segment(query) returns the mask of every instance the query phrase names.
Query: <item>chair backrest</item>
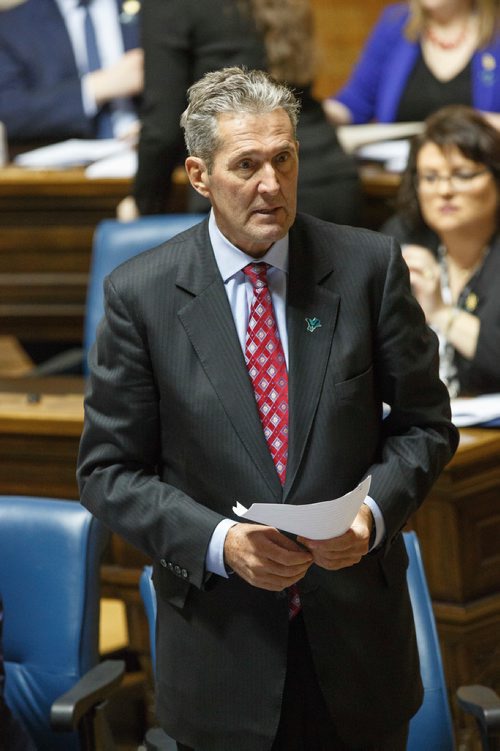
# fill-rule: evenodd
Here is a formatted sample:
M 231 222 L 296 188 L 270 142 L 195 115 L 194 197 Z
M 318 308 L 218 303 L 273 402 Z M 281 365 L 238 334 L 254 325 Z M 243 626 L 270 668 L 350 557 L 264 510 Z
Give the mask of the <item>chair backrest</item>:
M 83 372 L 87 374 L 88 353 L 95 339 L 97 326 L 104 312 L 103 299 L 103 279 L 116 267 L 136 254 L 158 245 L 201 221 L 206 214 L 168 214 L 143 217 L 131 222 L 123 222 L 116 220 L 104 220 L 98 224 L 94 237 L 87 293 L 83 344 L 84 354 Z
M 418 539 L 415 532 L 405 532 L 403 536 L 409 558 L 407 578 L 416 628 L 422 680 L 424 685 L 424 698 L 422 706 L 411 720 L 407 751 L 421 751 L 425 747 L 426 751 L 455 751 L 454 739 L 452 722 L 441 656 L 440 646 Z M 155 663 L 156 595 L 151 577 L 152 571 L 151 566 L 145 566 L 140 576 L 140 591 L 148 621 L 153 668 Z
M 0 586 L 4 607 L 3 647 L 6 673 L 5 696 L 12 713 L 21 720 L 34 740 L 39 751 L 71 751 L 81 748 L 76 734 L 52 732 L 50 728 L 50 707 L 55 698 L 67 691 L 84 673 L 98 662 L 99 595 L 100 560 L 108 535 L 100 523 L 76 501 L 16 496 L 0 496 Z
M 156 617 L 157 607 L 156 594 L 152 579 L 152 566 L 146 565 L 142 570 L 139 583 L 140 592 L 146 614 L 149 632 L 150 642 L 150 650 L 152 666 L 154 672 L 156 661 Z
M 426 751 L 454 751 L 455 747 L 452 722 L 437 630 L 418 540 L 416 532 L 407 532 L 403 534 L 409 558 L 407 578 L 415 623 L 422 679 L 425 693 L 423 703 L 416 715 L 411 719 L 407 751 L 421 751 L 425 747 Z

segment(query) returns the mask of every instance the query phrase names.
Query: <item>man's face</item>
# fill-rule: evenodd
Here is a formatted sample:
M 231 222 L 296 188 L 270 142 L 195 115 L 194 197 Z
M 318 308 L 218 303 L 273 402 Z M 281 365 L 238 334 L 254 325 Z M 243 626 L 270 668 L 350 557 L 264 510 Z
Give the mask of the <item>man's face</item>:
M 215 155 L 212 170 L 209 175 L 203 160 L 190 156 L 186 161 L 186 168 L 195 189 L 210 199 L 218 227 L 231 243 L 250 255 L 257 258 L 263 255 L 274 242 L 286 235 L 295 218 L 298 168 L 298 147 L 289 117 L 282 108 L 265 114 L 235 113 L 225 113 L 218 117 L 218 133 L 221 146 Z

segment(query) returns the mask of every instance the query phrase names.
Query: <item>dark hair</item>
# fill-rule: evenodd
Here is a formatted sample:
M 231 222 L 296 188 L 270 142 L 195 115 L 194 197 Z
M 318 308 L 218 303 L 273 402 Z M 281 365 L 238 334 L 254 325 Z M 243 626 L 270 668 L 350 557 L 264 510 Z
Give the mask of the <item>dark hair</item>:
M 423 146 L 429 143 L 434 144 L 443 151 L 455 146 L 468 159 L 486 166 L 492 175 L 500 195 L 500 132 L 494 127 L 475 109 L 462 105 L 450 105 L 440 109 L 428 117 L 424 122 L 424 128 L 421 133 L 413 137 L 406 169 L 402 177 L 397 199 L 397 210 L 414 228 L 425 224 L 421 214 L 415 181 L 417 158 Z
M 252 14 L 258 29 L 264 37 L 269 71 L 274 78 L 298 86 L 304 86 L 312 83 L 315 74 L 316 52 L 313 15 L 309 0 L 249 0 Z

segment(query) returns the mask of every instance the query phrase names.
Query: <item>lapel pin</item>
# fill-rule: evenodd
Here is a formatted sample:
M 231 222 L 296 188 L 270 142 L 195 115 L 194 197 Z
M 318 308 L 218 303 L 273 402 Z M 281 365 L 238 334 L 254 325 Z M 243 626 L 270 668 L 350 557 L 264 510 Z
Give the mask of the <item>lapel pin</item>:
M 321 327 L 321 322 L 318 318 L 314 317 L 316 318 L 305 318 L 305 320 L 307 324 L 307 331 L 311 333 L 315 331 L 317 329 Z

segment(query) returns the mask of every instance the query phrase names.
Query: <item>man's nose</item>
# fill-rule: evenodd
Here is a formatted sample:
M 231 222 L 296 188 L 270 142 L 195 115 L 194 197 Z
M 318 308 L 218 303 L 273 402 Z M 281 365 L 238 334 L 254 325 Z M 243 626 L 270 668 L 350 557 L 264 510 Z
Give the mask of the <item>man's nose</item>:
M 280 184 L 275 169 L 272 164 L 266 164 L 262 166 L 259 183 L 259 192 L 264 193 L 277 193 L 280 189 Z

